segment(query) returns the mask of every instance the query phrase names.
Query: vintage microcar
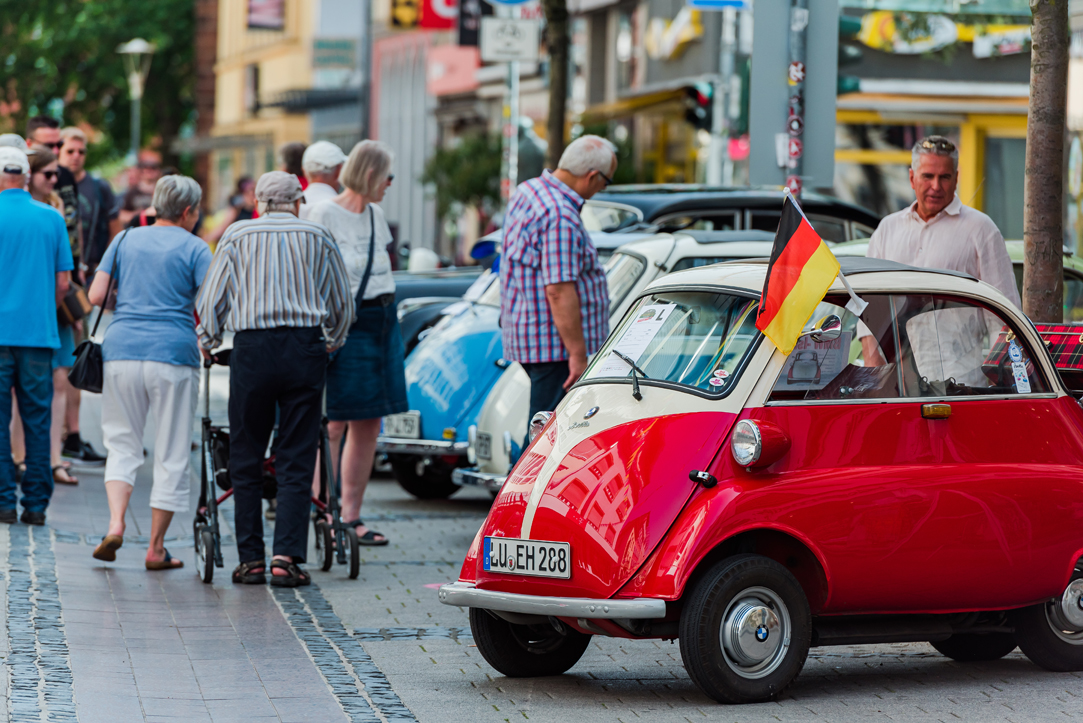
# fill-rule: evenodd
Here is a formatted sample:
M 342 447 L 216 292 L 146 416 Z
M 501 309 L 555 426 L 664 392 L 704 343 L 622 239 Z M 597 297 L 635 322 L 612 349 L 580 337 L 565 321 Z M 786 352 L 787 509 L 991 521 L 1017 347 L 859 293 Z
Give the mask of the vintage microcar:
M 1083 409 L 1063 384 L 1033 325 L 995 289 L 964 274 L 920 270 L 876 259 L 841 258 L 843 271 L 868 306 L 859 320 L 845 308 L 848 296 L 836 279 L 792 354 L 786 357 L 755 329 L 754 319 L 767 264 L 736 261 L 659 278 L 637 299 L 555 413 L 532 424 L 532 437 L 469 549 L 458 581 L 439 588 L 441 602 L 467 608 L 477 648 L 494 668 L 508 676 L 554 675 L 573 667 L 593 635 L 677 639 L 691 680 L 716 701 L 747 702 L 773 699 L 800 673 L 810 646 L 928 640 L 940 653 L 961 661 L 997 659 L 1019 646 L 1036 664 L 1051 670 L 1083 670 Z M 816 351 L 820 378 L 793 380 L 789 370 L 801 351 Z M 1010 363 L 989 363 L 998 344 Z

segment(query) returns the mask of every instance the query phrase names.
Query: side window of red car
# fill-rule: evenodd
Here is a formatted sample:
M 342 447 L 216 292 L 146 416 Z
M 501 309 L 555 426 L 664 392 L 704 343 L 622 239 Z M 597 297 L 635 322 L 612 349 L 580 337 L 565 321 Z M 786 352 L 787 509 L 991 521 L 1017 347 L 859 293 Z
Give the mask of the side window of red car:
M 816 401 L 1030 394 L 1050 391 L 1026 345 L 999 314 L 972 301 L 937 295 L 867 295 L 863 297 L 869 304 L 860 320 L 842 307 L 846 300 L 828 297 L 812 316 L 815 321 L 827 314 L 837 314 L 843 321 L 843 336 L 836 342 L 812 342 L 811 337 L 803 337 L 787 361 L 767 401 Z

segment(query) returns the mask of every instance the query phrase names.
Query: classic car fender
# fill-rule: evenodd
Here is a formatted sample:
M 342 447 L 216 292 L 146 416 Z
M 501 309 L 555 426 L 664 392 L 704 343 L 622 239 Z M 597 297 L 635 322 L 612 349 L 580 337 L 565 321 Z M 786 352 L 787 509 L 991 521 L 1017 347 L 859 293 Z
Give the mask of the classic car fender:
M 671 601 L 681 598 L 690 581 L 717 561 L 736 554 L 753 553 L 764 555 L 786 566 L 802 585 L 814 614 L 828 605 L 831 591 L 830 571 L 824 555 L 817 545 L 800 531 L 771 518 L 749 519 L 739 514 L 737 504 L 741 496 L 772 484 L 736 467 L 727 451 L 712 472 L 719 480 L 717 487 L 697 491 L 675 521 L 663 541 L 633 578 L 620 591 L 617 596 L 659 598 Z

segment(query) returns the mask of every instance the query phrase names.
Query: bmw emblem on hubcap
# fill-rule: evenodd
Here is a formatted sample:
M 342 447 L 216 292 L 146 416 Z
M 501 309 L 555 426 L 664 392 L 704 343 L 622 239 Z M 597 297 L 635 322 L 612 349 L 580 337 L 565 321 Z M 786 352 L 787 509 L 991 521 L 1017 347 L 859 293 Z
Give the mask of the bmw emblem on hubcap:
M 583 419 L 589 419 L 595 415 L 600 409 L 598 406 L 594 406 L 587 411 L 584 415 Z
M 756 628 L 755 635 L 756 639 L 760 642 L 764 642 L 768 639 L 769 635 L 769 631 L 767 627 L 762 625 Z

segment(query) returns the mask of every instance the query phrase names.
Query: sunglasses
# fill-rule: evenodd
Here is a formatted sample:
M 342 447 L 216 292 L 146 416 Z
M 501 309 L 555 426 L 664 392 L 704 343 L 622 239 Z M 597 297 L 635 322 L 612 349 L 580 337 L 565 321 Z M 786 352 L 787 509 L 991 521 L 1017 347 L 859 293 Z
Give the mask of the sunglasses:
M 923 140 L 920 144 L 922 148 L 930 150 L 936 150 L 949 153 L 955 151 L 956 149 L 955 145 L 947 139 L 939 138 L 929 138 Z
M 139 169 L 152 170 L 157 170 L 161 169 L 161 164 L 150 162 L 142 162 L 138 164 Z
M 39 145 L 56 150 L 58 150 L 64 145 L 64 141 L 60 141 L 52 143 L 36 143 L 36 145 Z
M 43 171 L 42 174 L 46 180 L 52 180 L 58 178 L 58 171 Z
M 392 174 L 388 174 L 387 179 L 386 178 L 387 183 L 391 183 L 394 179 L 395 178 L 395 174 L 391 173 Z

